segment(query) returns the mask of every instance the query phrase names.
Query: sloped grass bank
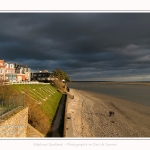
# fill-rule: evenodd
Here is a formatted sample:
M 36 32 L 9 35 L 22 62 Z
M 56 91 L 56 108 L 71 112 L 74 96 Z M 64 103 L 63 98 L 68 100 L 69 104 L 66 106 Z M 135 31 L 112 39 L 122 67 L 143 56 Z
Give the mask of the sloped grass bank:
M 62 95 L 61 93 L 57 91 L 57 89 L 49 84 L 47 85 L 39 84 L 35 84 L 37 85 L 10 85 L 10 87 L 14 89 L 18 94 L 24 94 L 25 96 L 25 105 L 28 106 L 29 106 L 29 124 L 30 124 L 38 130 L 45 135 L 48 133 L 51 127 L 52 121 L 56 113 Z

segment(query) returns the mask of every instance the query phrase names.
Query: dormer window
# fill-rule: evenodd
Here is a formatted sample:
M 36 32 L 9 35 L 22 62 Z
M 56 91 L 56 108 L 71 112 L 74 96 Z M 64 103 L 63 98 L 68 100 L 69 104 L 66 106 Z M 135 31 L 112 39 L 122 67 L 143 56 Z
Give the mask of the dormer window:
M 8 64 L 6 62 L 5 64 L 6 68 L 8 68 Z
M 14 65 L 12 64 L 10 64 L 10 68 L 14 68 Z

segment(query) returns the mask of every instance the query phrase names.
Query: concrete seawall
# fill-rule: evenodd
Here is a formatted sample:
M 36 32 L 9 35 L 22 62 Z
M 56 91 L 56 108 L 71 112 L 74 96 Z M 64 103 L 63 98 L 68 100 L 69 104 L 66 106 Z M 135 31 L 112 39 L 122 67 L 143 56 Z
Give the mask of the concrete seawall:
M 67 95 L 66 102 L 65 110 L 64 125 L 64 137 L 73 137 L 73 130 L 72 123 L 71 114 L 68 112 L 69 106 L 71 102 L 74 97 L 72 94 L 71 96 L 69 92 Z

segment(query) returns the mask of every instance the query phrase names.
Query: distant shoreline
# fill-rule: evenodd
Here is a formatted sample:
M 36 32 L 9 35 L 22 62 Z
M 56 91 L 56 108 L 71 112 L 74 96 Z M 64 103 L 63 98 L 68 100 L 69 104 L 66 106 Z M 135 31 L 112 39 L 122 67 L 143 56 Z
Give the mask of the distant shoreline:
M 141 104 L 150 106 L 150 100 L 149 102 L 150 92 L 149 94 L 150 88 L 150 83 L 146 83 L 142 82 L 141 83 L 131 82 L 125 82 L 127 83 L 119 82 L 71 82 L 67 85 L 71 88 L 83 90 L 89 91 L 97 93 L 99 93 L 116 97 L 131 101 L 136 102 Z
M 71 81 L 70 83 L 84 82 L 91 83 L 89 82 L 93 83 L 91 82 L 95 83 L 106 84 L 121 84 L 134 85 L 146 85 L 150 86 L 150 81 L 138 81 L 132 82 L 124 81 L 126 82 L 120 81 L 122 82 L 117 81 L 119 82 L 115 81 Z

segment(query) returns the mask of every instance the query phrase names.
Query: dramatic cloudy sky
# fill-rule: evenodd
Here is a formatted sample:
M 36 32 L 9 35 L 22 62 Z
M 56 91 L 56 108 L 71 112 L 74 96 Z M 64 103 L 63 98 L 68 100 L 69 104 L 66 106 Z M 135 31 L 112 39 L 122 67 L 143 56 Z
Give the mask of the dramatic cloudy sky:
M 96 80 L 127 81 L 150 81 L 150 13 L 105 13 L 99 12 L 101 13 L 0 13 L 0 59 L 4 59 L 5 61 L 9 61 L 28 65 L 34 72 L 38 69 L 43 70 L 47 69 L 51 72 L 53 70 L 60 67 L 63 71 L 67 72 L 71 80 Z

